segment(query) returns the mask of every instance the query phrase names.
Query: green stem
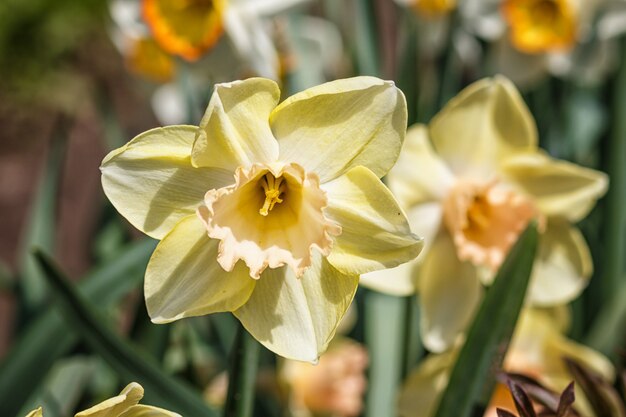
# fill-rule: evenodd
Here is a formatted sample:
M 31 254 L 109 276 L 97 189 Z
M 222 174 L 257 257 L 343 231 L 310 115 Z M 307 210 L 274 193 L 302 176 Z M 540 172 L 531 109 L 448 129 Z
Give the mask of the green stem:
M 238 328 L 233 350 L 232 355 L 227 398 L 224 413 L 224 417 L 248 417 L 252 416 L 254 404 L 255 390 L 255 384 L 259 360 L 260 346 L 258 342 L 245 330 L 241 324 L 238 324 Z
M 606 170 L 610 177 L 610 187 L 605 199 L 606 207 L 604 223 L 604 234 L 606 239 L 603 280 L 606 286 L 605 297 L 611 297 L 615 294 L 615 290 L 622 285 L 623 269 L 623 257 L 626 250 L 626 212 L 623 207 L 626 202 L 626 166 L 624 162 L 626 155 L 626 120 L 623 113 L 626 109 L 626 39 L 622 39 L 621 50 L 622 64 L 613 89 L 614 93 L 613 102 L 612 127 L 606 148 L 607 161 Z

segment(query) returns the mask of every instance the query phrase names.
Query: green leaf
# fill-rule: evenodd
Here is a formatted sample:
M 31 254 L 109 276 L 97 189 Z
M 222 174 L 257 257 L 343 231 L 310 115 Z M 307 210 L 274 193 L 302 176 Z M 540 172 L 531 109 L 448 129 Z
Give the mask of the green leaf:
M 494 282 L 487 292 L 467 336 L 466 342 L 461 351 L 437 410 L 436 417 L 469 417 L 474 406 L 481 402 L 485 406 L 495 385 L 495 371 L 500 368 L 516 323 L 526 292 L 537 247 L 537 231 L 535 223 L 531 223 L 520 237 L 510 252 L 497 274 Z M 484 392 L 486 398 L 480 398 Z
M 48 251 L 52 251 L 54 245 L 56 217 L 56 199 L 58 188 L 60 170 L 65 142 L 61 140 L 54 140 L 50 149 L 47 164 L 41 175 L 34 202 L 29 212 L 24 240 L 22 244 L 20 259 L 20 283 L 23 289 L 24 301 L 28 311 L 34 311 L 42 304 L 46 295 L 45 281 L 35 263 L 30 252 L 31 248 L 35 246 L 40 247 Z
M 76 331 L 95 353 L 99 354 L 113 368 L 123 377 L 130 381 L 135 381 L 143 385 L 146 392 L 145 398 L 147 404 L 160 406 L 184 415 L 213 417 L 218 414 L 206 405 L 198 393 L 183 383 L 164 373 L 147 355 L 143 356 L 125 341 L 103 324 L 105 320 L 91 307 L 86 299 L 76 291 L 49 258 L 40 251 L 36 251 L 35 256 L 51 286 L 59 298 L 59 306 L 67 323 Z
M 365 339 L 370 358 L 369 373 L 369 383 L 366 401 L 366 416 L 371 417 L 395 415 L 397 391 L 403 370 L 403 356 L 404 352 L 406 303 L 404 298 L 392 296 L 372 291 L 368 291 L 365 295 L 365 322 L 366 326 Z
M 67 331 L 67 325 L 56 309 L 49 307 L 38 314 L 20 334 L 12 349 L 4 359 L 0 367 L 0 402 L 3 415 L 16 415 L 26 400 L 40 385 L 45 375 L 59 357 L 70 350 L 77 340 L 75 333 Z M 132 289 L 139 285 L 143 277 L 143 270 L 156 244 L 152 239 L 146 239 L 121 248 L 115 259 L 98 268 L 79 283 L 79 289 L 88 299 L 103 307 L 108 306 L 118 301 Z
M 248 333 L 240 323 L 238 323 L 238 329 L 233 348 L 229 373 L 229 380 L 227 397 L 224 412 L 224 417 L 251 417 L 253 414 L 255 394 L 256 377 L 258 369 L 259 357 L 260 349 L 261 345 Z

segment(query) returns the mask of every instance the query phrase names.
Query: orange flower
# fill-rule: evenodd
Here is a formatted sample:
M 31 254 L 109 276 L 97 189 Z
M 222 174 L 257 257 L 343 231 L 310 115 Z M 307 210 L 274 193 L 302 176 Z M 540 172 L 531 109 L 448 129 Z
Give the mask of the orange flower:
M 223 13 L 226 6 L 226 0 L 143 0 L 143 15 L 157 43 L 166 51 L 190 61 L 196 60 L 205 52 L 216 44 L 223 32 Z
M 574 8 L 568 0 L 505 0 L 502 6 L 502 13 L 510 28 L 511 41 L 516 48 L 523 52 L 533 54 L 571 48 L 575 44 L 578 24 Z

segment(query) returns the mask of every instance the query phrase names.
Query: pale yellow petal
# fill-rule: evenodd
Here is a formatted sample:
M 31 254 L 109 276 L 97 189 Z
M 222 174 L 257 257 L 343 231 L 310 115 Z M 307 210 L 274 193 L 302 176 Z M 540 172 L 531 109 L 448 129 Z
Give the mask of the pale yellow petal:
M 286 358 L 311 362 L 316 362 L 320 354 L 324 352 L 333 336 L 340 321 L 351 303 L 358 284 L 358 275 L 344 275 L 336 269 L 323 257 L 316 253 L 312 265 L 301 278 L 296 278 L 291 269 L 284 267 L 277 269 L 267 269 L 259 279 L 252 295 L 245 305 L 233 312 L 252 336 L 269 349 Z
M 386 177 L 390 188 L 402 206 L 407 207 L 427 202 L 444 200 L 449 188 L 454 182 L 454 176 L 444 162 L 434 151 L 428 135 L 428 128 L 423 125 L 415 125 L 409 129 L 397 162 Z
M 532 117 L 515 86 L 506 78 L 497 76 L 493 78 L 480 80 L 466 88 L 447 104 L 441 112 L 430 123 L 430 137 L 436 152 L 456 175 L 481 179 L 491 179 L 501 159 L 505 156 L 514 153 L 536 149 L 537 137 L 536 126 Z
M 563 219 L 554 218 L 549 219 L 545 233 L 540 236 L 539 249 L 533 268 L 529 292 L 529 301 L 537 305 L 550 305 L 566 303 L 577 297 L 586 286 L 593 271 L 593 265 L 589 249 L 580 231 Z
M 180 414 L 159 408 L 151 406 L 145 405 L 135 405 L 122 414 L 119 415 L 119 417 L 182 417 Z
M 471 321 L 482 297 L 482 286 L 476 272 L 475 267 L 468 262 L 462 262 L 458 260 L 453 242 L 447 233 L 441 232 L 426 255 L 420 268 L 419 285 L 419 296 L 422 307 L 420 321 L 421 331 L 424 344 L 428 349 L 434 352 L 443 352 L 452 346 L 460 334 L 464 332 Z
M 88 409 L 76 414 L 75 417 L 107 417 L 118 416 L 120 415 L 139 402 L 143 396 L 144 392 L 143 388 L 137 382 L 132 382 L 123 389 L 120 395 L 106 400 Z
M 216 312 L 235 310 L 248 300 L 257 282 L 248 276 L 248 270 L 243 263 L 238 263 L 231 272 L 225 272 L 217 262 L 219 240 L 208 238 L 205 226 L 195 214 L 182 219 L 167 236 L 159 243 L 148 264 L 145 277 L 144 289 L 147 309 L 152 321 L 156 323 L 166 323 L 185 317 L 203 315 Z
M 218 169 L 192 168 L 190 154 L 197 127 L 191 126 L 170 126 L 150 130 L 141 134 L 124 146 L 109 153 L 103 161 L 101 166 L 103 190 L 116 209 L 135 227 L 154 238 L 160 239 L 182 218 L 193 213 L 203 200 L 204 195 L 209 189 L 222 187 L 234 181 L 232 173 Z
M 419 265 L 425 258 L 431 244 L 433 243 L 441 224 L 442 208 L 438 202 L 431 202 L 412 207 L 407 213 L 407 217 L 412 230 L 424 239 L 424 247 L 422 251 L 416 259 L 392 268 L 375 271 L 367 273 L 361 276 L 360 283 L 369 288 L 384 293 L 397 296 L 407 296 L 415 293 L 418 287 L 419 273 Z
M 39 407 L 39 408 L 32 411 L 25 416 L 27 417 L 43 417 L 43 412 L 42 407 Z
M 458 349 L 452 349 L 444 353 L 429 355 L 408 377 L 399 395 L 398 410 L 399 417 L 430 417 L 434 415 L 442 394 L 448 384 L 449 377 L 456 360 L 458 353 Z
M 295 162 L 301 165 L 308 171 L 314 171 L 319 175 L 322 183 L 332 180 L 357 165 L 366 166 L 379 177 L 385 175 L 397 160 L 406 131 L 407 110 L 404 94 L 391 82 L 372 77 L 357 77 L 348 79 L 337 80 L 308 89 L 289 98 L 279 105 L 271 115 L 272 130 L 279 142 L 281 160 Z
M 360 284 L 370 289 L 383 293 L 395 296 L 407 296 L 415 293 L 417 280 L 418 267 L 416 261 L 410 261 L 393 268 L 384 269 L 363 274 L 360 278 Z
M 328 258 L 329 262 L 343 273 L 358 274 L 396 266 L 415 258 L 423 247 L 422 239 L 412 233 L 406 217 L 391 193 L 373 172 L 362 166 L 357 166 L 338 178 L 322 186 L 328 195 L 328 205 L 324 212 L 328 218 L 341 226 L 342 230 L 341 234 L 335 238 L 334 246 Z
M 556 160 L 540 152 L 536 152 L 516 156 L 506 160 L 503 169 L 508 178 L 526 193 L 533 197 L 535 202 L 542 213 L 548 216 L 562 216 L 572 221 L 578 221 L 586 216 L 593 207 L 598 199 L 605 194 L 608 184 L 608 176 L 602 172 L 582 167 L 569 162 Z
M 192 157 L 194 166 L 216 167 L 233 171 L 240 166 L 248 166 L 256 162 L 269 163 L 276 162 L 278 155 L 278 145 L 270 129 L 269 120 L 270 114 L 278 103 L 281 94 L 277 85 L 273 80 L 259 78 L 251 78 L 246 80 L 220 84 L 216 84 L 214 91 L 205 114 L 201 122 L 193 148 Z

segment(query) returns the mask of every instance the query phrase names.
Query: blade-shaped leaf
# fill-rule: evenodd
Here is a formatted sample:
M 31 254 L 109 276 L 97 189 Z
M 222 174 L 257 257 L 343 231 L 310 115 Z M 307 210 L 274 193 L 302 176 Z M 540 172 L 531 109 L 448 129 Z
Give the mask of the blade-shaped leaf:
M 465 344 L 462 349 L 450 377 L 448 385 L 441 400 L 435 417 L 469 417 L 473 407 L 481 401 L 486 404 L 495 383 L 495 371 L 500 367 L 515 326 L 526 292 L 537 247 L 537 229 L 535 223 L 530 223 L 509 253 L 490 288 L 487 292 L 472 325 L 469 330 Z M 479 398 L 483 393 L 488 394 L 487 398 Z
M 45 298 L 45 282 L 29 251 L 34 245 L 51 251 L 54 245 L 56 216 L 56 201 L 61 163 L 65 144 L 65 140 L 56 140 L 52 143 L 46 165 L 41 175 L 34 201 L 29 212 L 25 234 L 21 247 L 20 283 L 23 290 L 25 304 L 28 311 L 34 311 L 41 305 Z
M 38 387 L 46 373 L 60 356 L 71 349 L 77 339 L 74 333 L 67 331 L 67 324 L 55 308 L 48 308 L 39 313 L 20 334 L 12 349 L 4 359 L 0 367 L 0 415 L 16 415 L 23 404 Z M 122 247 L 115 259 L 98 268 L 79 283 L 79 289 L 90 301 L 97 301 L 101 307 L 109 306 L 140 284 L 143 277 L 143 270 L 156 244 L 152 239 L 147 239 Z
M 139 353 L 127 342 L 123 340 L 103 324 L 104 320 L 90 306 L 84 297 L 79 294 L 68 282 L 49 258 L 40 251 L 36 251 L 35 256 L 51 286 L 59 298 L 59 306 L 67 323 L 80 335 L 93 351 L 97 353 L 125 379 L 136 381 L 144 386 L 146 392 L 145 399 L 152 405 L 161 406 L 184 415 L 213 417 L 218 414 L 210 408 L 203 402 L 200 395 L 188 386 L 164 373 L 157 365 Z

